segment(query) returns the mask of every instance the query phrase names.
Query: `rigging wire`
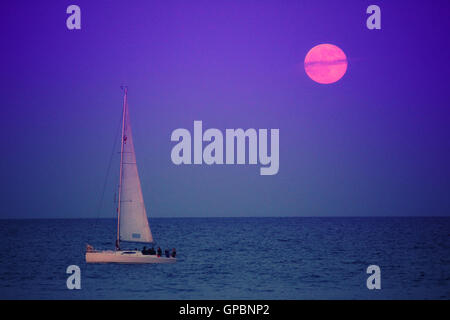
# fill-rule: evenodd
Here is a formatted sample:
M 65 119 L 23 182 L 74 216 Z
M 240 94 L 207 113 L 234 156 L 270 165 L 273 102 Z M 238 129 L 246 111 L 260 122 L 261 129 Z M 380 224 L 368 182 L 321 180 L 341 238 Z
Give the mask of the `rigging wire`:
M 101 211 L 103 208 L 104 198 L 106 190 L 108 179 L 110 172 L 112 164 L 112 160 L 114 156 L 121 125 L 122 123 L 122 115 L 121 115 L 119 123 L 117 127 L 112 149 L 105 177 L 101 195 L 99 203 L 97 210 L 97 214 L 93 227 L 93 233 L 90 233 L 90 235 L 94 234 L 96 230 L 99 218 Z M 88 243 L 91 241 L 90 236 L 88 238 Z

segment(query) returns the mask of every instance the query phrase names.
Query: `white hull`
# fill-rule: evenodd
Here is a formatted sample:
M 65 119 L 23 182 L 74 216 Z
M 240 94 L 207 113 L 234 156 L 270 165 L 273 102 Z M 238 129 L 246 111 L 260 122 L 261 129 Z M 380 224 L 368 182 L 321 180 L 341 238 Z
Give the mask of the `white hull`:
M 176 263 L 176 258 L 159 257 L 156 255 L 144 255 L 139 251 L 129 250 L 131 251 L 98 251 L 86 252 L 86 263 L 113 263 L 136 264 L 166 263 Z

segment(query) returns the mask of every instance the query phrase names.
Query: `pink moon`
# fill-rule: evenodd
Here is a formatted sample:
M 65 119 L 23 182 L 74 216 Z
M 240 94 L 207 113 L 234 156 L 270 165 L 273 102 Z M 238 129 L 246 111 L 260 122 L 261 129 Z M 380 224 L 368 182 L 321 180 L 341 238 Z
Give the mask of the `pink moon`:
M 337 46 L 330 44 L 321 44 L 312 48 L 306 55 L 304 62 L 305 71 L 310 78 L 316 82 L 323 84 L 330 84 L 336 82 L 342 78 L 346 72 L 347 68 L 347 58 L 344 52 Z

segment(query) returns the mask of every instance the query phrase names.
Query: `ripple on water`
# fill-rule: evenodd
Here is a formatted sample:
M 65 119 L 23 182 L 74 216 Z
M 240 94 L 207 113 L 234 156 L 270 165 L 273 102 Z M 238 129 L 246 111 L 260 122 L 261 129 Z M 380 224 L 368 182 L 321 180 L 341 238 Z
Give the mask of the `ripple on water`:
M 450 218 L 267 218 L 175 219 L 151 219 L 152 232 L 160 247 L 176 247 L 179 257 L 175 265 L 87 265 L 84 261 L 84 250 L 87 239 L 94 247 L 112 249 L 115 231 L 115 220 L 98 220 L 96 232 L 92 232 L 92 220 L 22 220 L 2 221 L 0 232 L 3 236 L 0 242 L 0 298 L 37 299 L 292 299 L 311 299 L 408 298 L 449 299 L 450 261 L 448 257 Z M 369 296 L 364 284 L 367 278 L 366 269 L 371 263 L 381 266 L 385 289 Z M 82 291 L 66 290 L 66 267 L 72 264 L 80 265 L 82 275 Z

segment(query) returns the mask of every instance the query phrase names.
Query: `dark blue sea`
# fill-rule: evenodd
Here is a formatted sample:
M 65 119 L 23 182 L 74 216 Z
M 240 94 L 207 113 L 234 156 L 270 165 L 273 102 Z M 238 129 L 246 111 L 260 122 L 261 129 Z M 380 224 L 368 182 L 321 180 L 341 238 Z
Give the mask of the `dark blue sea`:
M 170 218 L 150 219 L 150 224 L 157 246 L 177 249 L 178 263 L 170 265 L 154 265 L 86 264 L 84 259 L 85 247 L 87 241 L 97 249 L 113 249 L 117 222 L 113 219 L 45 220 L 0 220 L 0 299 L 450 299 L 450 217 L 437 218 Z M 66 267 L 77 264 L 81 270 L 81 290 L 69 290 L 66 286 Z M 366 286 L 367 267 L 374 264 L 381 268 L 381 290 L 368 290 Z M 131 244 L 130 249 L 143 247 Z

